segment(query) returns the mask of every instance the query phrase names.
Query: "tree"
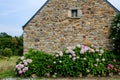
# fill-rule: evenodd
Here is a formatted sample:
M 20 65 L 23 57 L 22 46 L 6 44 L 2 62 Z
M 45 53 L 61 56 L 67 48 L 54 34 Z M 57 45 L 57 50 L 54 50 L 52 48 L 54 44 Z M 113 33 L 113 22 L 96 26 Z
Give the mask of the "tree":
M 12 50 L 9 48 L 5 48 L 2 52 L 2 56 L 5 56 L 10 58 L 13 54 Z
M 113 43 L 114 50 L 117 55 L 120 51 L 120 14 L 117 14 L 114 18 L 111 26 L 110 37 Z
M 7 37 L 8 38 L 9 37 L 13 37 L 4 32 L 1 32 L 0 34 L 0 38 Z
M 18 37 L 17 36 L 13 37 L 4 32 L 0 33 L 0 55 L 2 55 L 3 50 L 7 48 L 11 49 L 14 56 L 15 55 L 23 55 L 23 36 L 22 35 Z

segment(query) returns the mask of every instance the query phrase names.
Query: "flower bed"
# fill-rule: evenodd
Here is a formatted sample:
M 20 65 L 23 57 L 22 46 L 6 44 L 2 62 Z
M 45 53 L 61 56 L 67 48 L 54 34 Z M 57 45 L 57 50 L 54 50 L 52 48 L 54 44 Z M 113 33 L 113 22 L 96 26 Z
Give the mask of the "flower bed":
M 77 46 L 69 47 L 68 47 L 62 51 L 59 52 L 54 55 L 50 55 L 43 52 L 32 50 L 29 51 L 28 54 L 25 55 L 25 59 L 26 58 L 32 61 L 31 62 L 27 62 L 27 65 L 23 59 L 20 60 L 23 60 L 22 62 L 20 61 L 17 62 L 16 67 L 16 71 L 18 76 L 23 76 L 27 77 L 32 76 L 47 77 L 79 77 L 91 75 L 98 76 L 111 76 L 113 74 L 119 74 L 120 70 L 119 62 L 115 59 L 116 57 L 112 52 L 104 50 L 100 48 L 95 48 L 95 46 L 93 45 L 89 46 L 81 45 L 75 45 Z M 20 64 L 24 65 L 24 67 L 22 65 L 20 69 L 19 68 Z M 25 67 L 27 69 L 24 70 Z

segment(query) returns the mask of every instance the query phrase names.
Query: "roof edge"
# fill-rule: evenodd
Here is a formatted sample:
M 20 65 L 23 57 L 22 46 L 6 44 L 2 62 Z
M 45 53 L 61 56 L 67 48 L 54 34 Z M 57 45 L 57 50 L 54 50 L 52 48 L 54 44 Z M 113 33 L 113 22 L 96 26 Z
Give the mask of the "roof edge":
M 120 13 L 120 10 L 119 10 L 111 4 L 108 0 L 103 0 L 111 7 L 118 13 Z
M 43 6 L 31 17 L 25 24 L 25 25 L 22 26 L 23 31 L 24 29 L 29 22 L 43 9 L 43 7 L 51 0 L 47 0 L 44 4 L 45 5 L 41 5 Z
M 24 26 L 22 26 L 23 30 L 24 30 L 24 29 L 29 22 L 40 12 L 43 8 L 50 0 L 47 0 L 44 4 L 32 17 L 26 22 Z M 108 0 L 104 0 L 105 2 L 117 12 L 120 13 L 120 10 L 119 10 L 112 5 Z

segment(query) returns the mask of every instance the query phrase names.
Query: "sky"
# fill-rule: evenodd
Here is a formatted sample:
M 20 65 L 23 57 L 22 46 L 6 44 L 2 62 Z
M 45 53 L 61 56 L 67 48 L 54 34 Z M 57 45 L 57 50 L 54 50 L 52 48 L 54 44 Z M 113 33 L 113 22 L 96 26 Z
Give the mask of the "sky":
M 10 35 L 14 36 L 18 36 L 22 35 L 23 32 L 22 27 L 38 10 L 47 0 L 0 0 L 0 32 L 5 32 L 9 34 Z M 116 7 L 120 10 L 120 1 L 118 0 L 107 0 L 110 2 Z
M 5 32 L 9 34 L 10 35 L 14 36 L 18 36 L 22 35 L 23 29 L 22 31 L 22 26 L 38 11 L 39 8 L 40 10 L 40 7 L 44 4 L 46 0 L 0 0 L 0 32 Z

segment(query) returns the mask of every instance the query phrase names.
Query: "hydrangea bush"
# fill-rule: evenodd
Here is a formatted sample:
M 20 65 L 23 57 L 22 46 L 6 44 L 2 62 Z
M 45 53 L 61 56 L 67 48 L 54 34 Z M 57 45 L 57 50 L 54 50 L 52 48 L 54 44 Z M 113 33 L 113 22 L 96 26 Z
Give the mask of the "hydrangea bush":
M 31 59 L 25 59 L 25 57 L 23 56 L 19 59 L 18 60 L 16 63 L 17 63 L 15 68 L 16 74 L 16 75 L 20 76 L 25 74 L 25 72 L 27 72 L 29 70 L 28 65 L 33 62 L 32 61 Z
M 90 46 L 80 45 L 79 44 L 75 46 L 70 46 L 63 50 L 58 52 L 54 55 L 47 54 L 43 52 L 32 50 L 31 50 L 24 56 L 28 59 L 24 59 L 24 57 L 23 56 L 17 64 L 16 67 L 17 74 L 23 74 L 25 76 L 32 76 L 34 73 L 37 76 L 41 77 L 45 76 L 48 77 L 77 77 L 86 76 L 90 74 L 96 76 L 100 75 L 101 76 L 112 73 L 115 74 L 119 74 L 120 72 L 120 68 L 119 64 L 120 64 L 115 58 L 116 58 L 114 54 L 112 52 L 108 51 L 107 51 L 101 48 L 97 48 L 93 45 Z M 29 62 L 30 61 L 32 62 Z
M 71 47 L 67 47 L 65 51 L 61 51 L 55 55 L 56 57 L 53 63 L 54 63 L 54 72 L 57 73 L 58 76 L 78 76 L 82 73 L 84 75 L 86 75 L 90 73 L 94 75 L 100 75 L 104 74 L 107 70 L 106 69 L 106 62 L 108 61 L 107 58 L 106 52 L 102 49 L 98 49 L 93 46 L 95 45 L 88 46 L 90 47 L 83 45 L 76 45 L 78 46 Z

